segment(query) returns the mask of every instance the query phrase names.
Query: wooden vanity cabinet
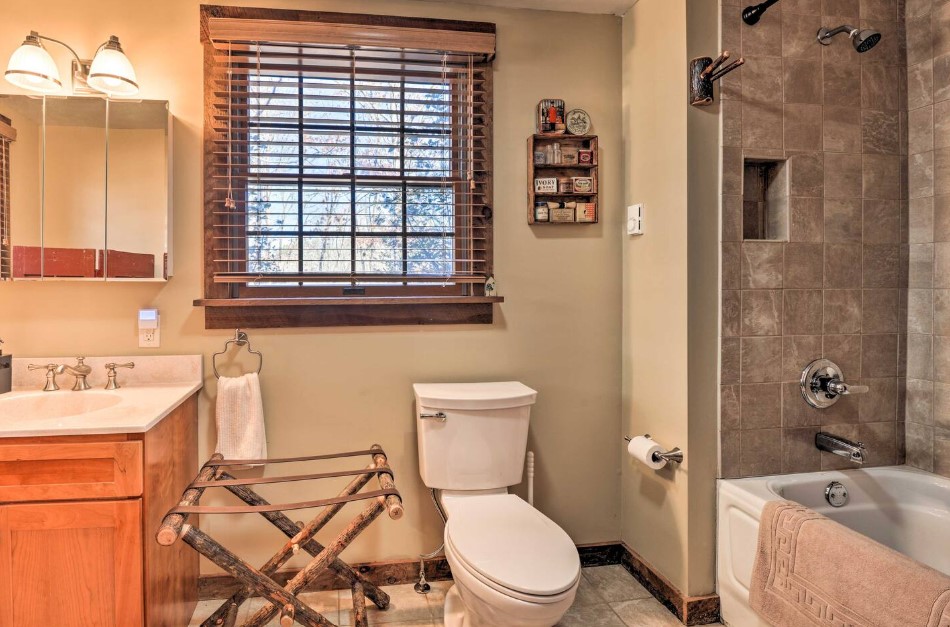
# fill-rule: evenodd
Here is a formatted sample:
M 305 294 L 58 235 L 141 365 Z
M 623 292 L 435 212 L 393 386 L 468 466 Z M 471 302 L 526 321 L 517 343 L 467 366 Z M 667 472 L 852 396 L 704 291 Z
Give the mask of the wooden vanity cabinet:
M 165 512 L 176 504 L 185 486 L 193 479 L 197 468 L 197 395 L 193 395 L 146 433 L 18 438 L 0 439 L 0 627 L 34 627 L 45 624 L 60 627 L 176 627 L 188 624 L 197 602 L 198 555 L 182 543 L 163 548 L 154 539 Z

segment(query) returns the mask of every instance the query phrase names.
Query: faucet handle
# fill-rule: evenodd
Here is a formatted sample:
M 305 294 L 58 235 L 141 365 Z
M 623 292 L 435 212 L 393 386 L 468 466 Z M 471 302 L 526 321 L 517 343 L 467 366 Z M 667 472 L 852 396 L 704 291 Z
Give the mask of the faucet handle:
M 833 379 L 827 383 L 827 388 L 830 393 L 840 395 L 859 394 L 868 393 L 870 388 L 865 385 L 855 385 L 849 384 L 837 379 Z
M 121 364 L 112 362 L 104 364 L 107 370 L 108 382 L 105 388 L 107 390 L 115 390 L 121 387 L 117 382 L 117 375 L 116 368 L 127 368 L 131 369 L 135 366 L 134 362 L 129 362 Z
M 32 371 L 37 370 L 46 370 L 46 383 L 43 389 L 45 392 L 56 391 L 60 389 L 56 381 L 56 375 L 64 373 L 65 366 L 53 363 L 43 365 L 31 364 L 28 365 L 28 370 Z

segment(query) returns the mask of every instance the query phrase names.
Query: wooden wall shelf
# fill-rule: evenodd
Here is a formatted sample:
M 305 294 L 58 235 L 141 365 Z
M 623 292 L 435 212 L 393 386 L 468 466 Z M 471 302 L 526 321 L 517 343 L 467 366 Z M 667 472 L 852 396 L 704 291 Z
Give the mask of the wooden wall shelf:
M 528 224 L 535 225 L 593 224 L 599 222 L 598 181 L 598 170 L 599 160 L 597 135 L 572 135 L 566 134 L 556 135 L 536 134 L 528 137 L 528 172 L 527 183 L 528 189 L 527 218 Z M 573 221 L 545 221 L 536 219 L 535 206 L 537 201 L 584 204 L 594 203 L 593 220 L 576 220 L 581 210 L 576 206 Z M 588 177 L 593 178 L 591 192 L 535 192 L 535 178 L 553 178 L 562 179 L 574 177 Z M 535 163 L 535 151 L 544 152 L 555 144 L 560 144 L 562 156 L 565 151 L 588 150 L 592 151 L 592 163 Z M 549 216 L 556 209 L 550 208 Z

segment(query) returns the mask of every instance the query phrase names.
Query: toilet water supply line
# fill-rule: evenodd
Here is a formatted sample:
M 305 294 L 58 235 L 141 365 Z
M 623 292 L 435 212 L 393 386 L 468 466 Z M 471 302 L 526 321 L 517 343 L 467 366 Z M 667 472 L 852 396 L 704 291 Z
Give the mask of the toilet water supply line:
M 425 560 L 433 558 L 442 552 L 445 546 L 443 542 L 437 549 L 429 553 L 419 555 L 420 559 L 419 581 L 414 586 L 414 590 L 420 594 L 427 594 L 432 589 L 425 577 Z M 526 455 L 527 493 L 527 501 L 532 507 L 534 504 L 534 487 L 535 465 L 535 454 L 529 450 Z M 430 488 L 430 494 L 431 498 L 441 518 L 444 525 L 447 521 L 447 516 L 438 498 L 436 488 Z

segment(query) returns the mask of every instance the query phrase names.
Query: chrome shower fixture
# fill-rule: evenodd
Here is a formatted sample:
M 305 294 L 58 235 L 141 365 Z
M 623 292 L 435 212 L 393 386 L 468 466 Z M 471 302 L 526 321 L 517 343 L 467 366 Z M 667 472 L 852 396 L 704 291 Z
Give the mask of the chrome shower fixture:
M 778 2 L 778 0 L 767 0 L 759 4 L 746 7 L 742 12 L 741 16 L 744 22 L 748 25 L 755 25 L 768 8 Z
M 849 25 L 843 25 L 833 29 L 822 27 L 818 32 L 817 38 L 819 43 L 823 45 L 830 45 L 832 38 L 836 35 L 843 33 L 847 33 L 852 42 L 853 46 L 858 53 L 863 53 L 868 51 L 874 47 L 880 41 L 882 36 L 878 31 L 871 29 L 858 29 Z

